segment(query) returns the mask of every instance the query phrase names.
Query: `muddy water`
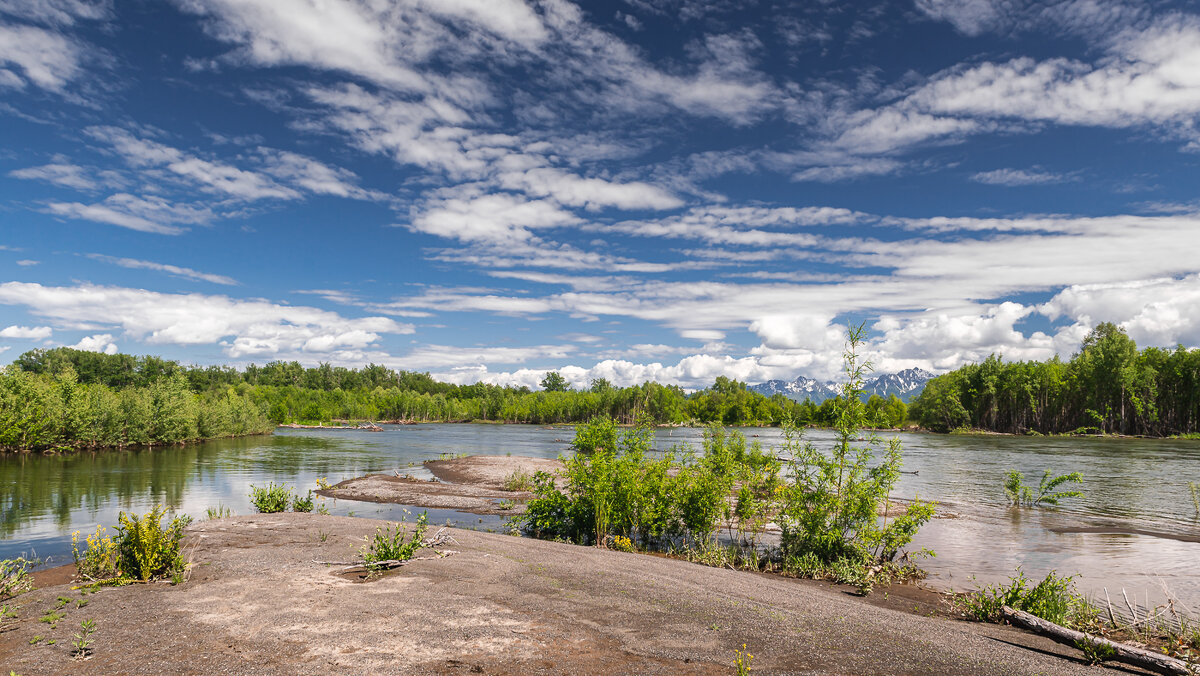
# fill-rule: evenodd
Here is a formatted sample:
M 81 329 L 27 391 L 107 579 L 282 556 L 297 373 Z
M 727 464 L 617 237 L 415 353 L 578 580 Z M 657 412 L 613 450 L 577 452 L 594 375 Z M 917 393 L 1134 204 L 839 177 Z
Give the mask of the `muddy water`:
M 932 499 L 957 518 L 936 519 L 923 529 L 915 545 L 935 550 L 937 557 L 924 562 L 934 586 L 961 588 L 1008 578 L 1019 565 L 1029 577 L 1040 577 L 1050 570 L 1080 575 L 1080 588 L 1103 599 L 1104 587 L 1116 599 L 1123 587 L 1141 602 L 1158 603 L 1163 587 L 1200 612 L 1200 527 L 1186 484 L 1200 479 L 1200 441 L 978 437 L 902 434 L 906 473 L 896 490 L 898 497 Z M 249 513 L 249 486 L 273 481 L 308 487 L 324 476 L 332 483 L 366 473 L 399 471 L 425 477 L 420 463 L 444 453 L 505 454 L 551 457 L 568 450 L 571 428 L 473 425 L 418 425 L 386 428 L 385 432 L 282 430 L 274 436 L 209 442 L 186 447 L 62 456 L 0 456 L 0 558 L 28 552 L 70 560 L 70 533 L 116 523 L 119 511 L 144 511 L 159 503 L 202 519 L 206 507 L 222 504 L 239 513 Z M 1083 496 L 1056 509 L 1014 510 L 1007 507 L 1001 484 L 1007 470 L 1018 469 L 1034 484 L 1047 467 L 1058 473 L 1078 471 L 1084 475 Z M 404 515 L 399 507 L 342 501 L 328 501 L 332 513 L 394 519 Z M 499 520 L 431 509 L 431 519 L 471 527 L 499 527 Z M 687 442 L 698 445 L 700 430 L 660 430 L 658 447 Z M 778 441 L 778 429 L 746 429 L 744 434 L 770 447 Z M 818 447 L 829 445 L 831 434 L 816 430 L 807 436 Z

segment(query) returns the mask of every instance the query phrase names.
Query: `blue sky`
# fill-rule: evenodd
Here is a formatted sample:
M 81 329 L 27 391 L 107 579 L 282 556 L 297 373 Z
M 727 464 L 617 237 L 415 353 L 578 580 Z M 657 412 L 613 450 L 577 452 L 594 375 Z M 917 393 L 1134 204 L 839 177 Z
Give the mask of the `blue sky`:
M 503 0 L 189 0 L 117 3 L 91 0 L 0 0 L 0 363 L 44 345 L 155 354 L 201 364 L 291 360 L 429 371 L 449 381 L 536 384 L 547 369 L 561 369 L 576 385 L 598 376 L 626 385 L 649 379 L 701 388 L 721 374 L 747 381 L 837 374 L 846 323 L 868 323 L 868 353 L 881 372 L 917 366 L 938 372 L 997 353 L 1018 360 L 1071 354 L 1092 325 L 1117 321 L 1142 345 L 1200 345 L 1200 127 L 1200 16 L 1190 3 L 1095 0 L 901 0 L 883 3 Z

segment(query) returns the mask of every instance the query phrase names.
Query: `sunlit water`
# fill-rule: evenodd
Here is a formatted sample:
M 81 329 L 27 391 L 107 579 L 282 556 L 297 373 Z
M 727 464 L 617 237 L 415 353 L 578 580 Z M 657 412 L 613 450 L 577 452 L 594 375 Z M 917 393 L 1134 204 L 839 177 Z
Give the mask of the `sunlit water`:
M 1194 610 L 1200 611 L 1200 543 L 1200 528 L 1186 483 L 1200 480 L 1200 441 L 1018 438 L 901 434 L 906 468 L 895 493 L 898 497 L 932 499 L 958 518 L 936 519 L 923 529 L 913 547 L 934 549 L 938 556 L 922 562 L 935 586 L 962 589 L 1008 578 L 1019 565 L 1028 576 L 1039 578 L 1050 570 L 1079 575 L 1079 588 L 1103 600 L 1105 587 L 1115 599 L 1123 588 L 1142 602 L 1158 603 L 1164 586 Z M 211 442 L 181 447 L 57 456 L 19 455 L 0 457 L 0 558 L 32 552 L 59 562 L 70 560 L 70 533 L 116 524 L 119 511 L 144 511 L 158 504 L 202 519 L 206 508 L 222 504 L 241 514 L 250 513 L 249 486 L 273 481 L 311 488 L 319 476 L 334 482 L 363 474 L 397 471 L 428 477 L 420 463 L 444 453 L 505 454 L 553 457 L 568 450 L 572 429 L 489 425 L 386 426 L 385 432 L 281 430 L 273 436 Z M 1020 469 L 1034 485 L 1047 467 L 1057 474 L 1078 471 L 1084 474 L 1083 497 L 1070 500 L 1058 509 L 1009 509 L 1001 486 L 1007 470 Z M 347 501 L 326 501 L 332 513 L 391 519 L 403 517 L 402 507 Z M 431 520 L 469 527 L 499 528 L 499 521 L 446 510 L 430 510 Z M 663 449 L 686 441 L 698 446 L 701 429 L 659 430 L 656 444 Z M 750 439 L 773 447 L 780 436 L 777 429 L 744 429 Z M 829 445 L 831 433 L 817 430 L 805 436 L 819 447 Z

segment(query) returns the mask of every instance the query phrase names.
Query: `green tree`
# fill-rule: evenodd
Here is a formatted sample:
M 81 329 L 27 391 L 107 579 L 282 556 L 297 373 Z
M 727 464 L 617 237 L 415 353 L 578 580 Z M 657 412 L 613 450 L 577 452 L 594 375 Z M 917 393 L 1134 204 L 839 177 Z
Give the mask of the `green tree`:
M 569 388 L 569 383 L 558 371 L 551 371 L 541 380 L 539 384 L 545 392 L 566 392 Z

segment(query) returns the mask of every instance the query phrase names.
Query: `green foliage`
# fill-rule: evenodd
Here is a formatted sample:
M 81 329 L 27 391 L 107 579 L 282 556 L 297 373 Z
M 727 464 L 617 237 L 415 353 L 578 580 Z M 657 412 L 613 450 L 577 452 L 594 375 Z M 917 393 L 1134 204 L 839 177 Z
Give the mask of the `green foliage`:
M 881 458 L 877 459 L 873 450 L 883 442 L 873 434 L 863 436 L 861 431 L 867 421 L 866 407 L 861 398 L 864 375 L 870 370 L 870 364 L 859 361 L 857 350 L 865 334 L 865 326 L 850 329 L 845 357 L 847 379 L 838 406 L 836 421 L 837 438 L 830 453 L 826 455 L 802 440 L 800 429 L 785 424 L 782 451 L 793 458 L 790 468 L 794 481 L 783 488 L 783 505 L 779 520 L 782 530 L 782 551 L 786 561 L 810 554 L 823 564 L 844 560 L 866 564 L 892 561 L 934 514 L 934 505 L 917 500 L 906 507 L 900 515 L 891 518 L 890 493 L 899 478 L 902 460 L 898 438 L 888 442 Z
M 1072 497 L 1082 497 L 1082 492 L 1076 490 L 1056 491 L 1058 487 L 1065 483 L 1081 483 L 1083 479 L 1079 471 L 1054 477 L 1051 470 L 1047 469 L 1042 476 L 1036 496 L 1031 488 L 1023 483 L 1023 477 L 1021 473 L 1014 470 L 1007 473 L 1004 485 L 1004 489 L 1011 505 L 1018 507 L 1036 507 L 1044 505 L 1058 505 L 1060 500 Z
M 294 498 L 292 502 L 292 511 L 297 512 L 308 513 L 313 511 L 314 503 L 313 493 L 310 489 L 306 496 L 302 498 L 298 493 Z
M 147 580 L 170 577 L 182 571 L 186 565 L 182 557 L 181 544 L 184 529 L 192 521 L 188 516 L 175 516 L 164 529 L 162 522 L 166 510 L 159 505 L 141 517 L 134 513 L 121 512 L 118 519 L 119 523 L 117 540 L 118 568 L 123 576 L 134 579 Z
M 551 371 L 541 380 L 539 384 L 542 389 L 548 392 L 566 392 L 569 388 L 569 383 L 559 372 Z
M 415 528 L 409 536 L 407 530 L 399 525 L 388 524 L 383 528 L 378 528 L 370 544 L 361 549 L 361 557 L 368 567 L 390 561 L 406 561 L 412 558 L 416 551 L 422 547 L 424 535 L 427 528 L 427 513 L 423 512 L 418 518 Z
M 1189 482 L 1188 486 L 1190 491 L 1195 511 L 1196 517 L 1200 519 L 1200 482 Z
M 285 485 L 271 482 L 265 487 L 250 486 L 251 490 L 250 496 L 251 504 L 258 513 L 273 513 L 286 512 L 292 497 L 292 489 Z
M 208 507 L 206 510 L 206 520 L 212 520 L 234 516 L 234 513 L 232 509 L 222 504 L 219 504 L 215 507 Z
M 1097 643 L 1086 640 L 1081 640 L 1076 642 L 1076 646 L 1083 654 L 1084 661 L 1089 665 L 1096 665 L 1101 664 L 1114 658 L 1117 654 L 1116 649 L 1110 645 L 1103 643 Z
M 8 599 L 32 589 L 32 578 L 29 572 L 36 562 L 21 557 L 16 558 L 0 560 L 0 600 Z
M 52 372 L 30 372 L 13 365 L 0 370 L 0 450 L 41 450 L 84 449 L 180 443 L 205 438 L 245 435 L 269 431 L 271 426 L 258 405 L 244 394 L 233 391 L 216 391 L 198 395 L 189 389 L 187 379 L 180 373 L 161 377 L 144 386 L 131 386 L 118 390 L 102 383 L 80 381 L 70 363 L 62 363 Z
M 95 631 L 95 623 L 93 619 L 88 619 L 81 622 L 81 626 L 80 631 L 75 634 L 72 643 L 73 651 L 76 658 L 84 658 L 89 651 L 89 646 L 94 642 L 90 637 Z
M 957 596 L 955 602 L 960 611 L 976 621 L 999 622 L 1002 618 L 1001 609 L 1005 606 L 1024 611 L 1056 624 L 1072 628 L 1084 628 L 1094 623 L 1098 616 L 1097 612 L 1075 589 L 1074 576 L 1060 577 L 1053 570 L 1041 581 L 1031 587 L 1029 580 L 1018 567 L 1016 576 L 1010 578 L 1007 584 L 988 585 L 973 592 Z
M 735 650 L 735 661 L 734 665 L 737 676 L 749 676 L 752 670 L 751 663 L 754 656 L 746 651 L 746 644 L 743 645 L 741 650 Z
M 503 483 L 505 491 L 518 492 L 524 492 L 531 491 L 534 485 L 533 476 L 526 470 L 518 469 L 506 476 Z
M 982 363 L 969 365 L 930 380 L 912 407 L 921 425 L 942 433 L 962 427 L 1021 434 L 1033 431 L 1043 434 L 1115 433 L 1154 436 L 1186 436 L 1200 431 L 1200 349 L 1138 348 L 1119 326 L 1102 322 L 1084 340 L 1078 353 L 1065 363 L 1056 357 L 1046 362 L 1004 362 L 994 354 Z

